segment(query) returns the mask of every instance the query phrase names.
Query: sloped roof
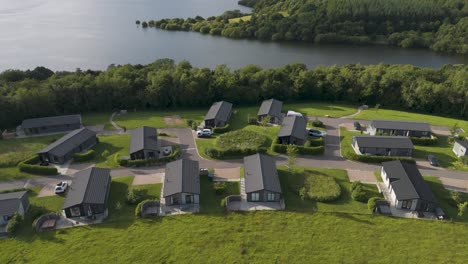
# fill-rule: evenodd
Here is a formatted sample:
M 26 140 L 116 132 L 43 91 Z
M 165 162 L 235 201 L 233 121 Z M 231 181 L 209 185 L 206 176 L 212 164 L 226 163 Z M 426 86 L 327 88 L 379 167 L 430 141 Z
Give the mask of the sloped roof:
M 73 181 L 70 187 L 64 202 L 63 209 L 75 206 L 83 203 L 96 204 L 105 204 L 107 197 L 107 191 L 111 182 L 110 171 L 109 169 L 97 168 L 93 167 L 76 173 L 73 177 Z
M 178 193 L 189 193 L 200 194 L 199 165 L 198 161 L 189 160 L 185 159 L 182 159 L 166 164 L 165 177 L 163 191 L 165 197 Z
M 93 137 L 96 137 L 96 133 L 86 128 L 80 128 L 82 129 L 77 129 L 70 132 L 61 138 L 52 143 L 37 153 L 49 153 L 58 156 L 64 155 L 83 143 Z
M 263 190 L 274 192 L 281 193 L 281 188 L 275 162 L 273 158 L 269 156 L 262 154 L 255 154 L 250 156 L 244 157 L 244 169 L 245 185 L 245 189 L 247 193 Z
M 455 143 L 456 142 L 462 146 L 466 148 L 468 148 L 468 140 L 461 140 L 455 139 Z
M 431 131 L 431 128 L 429 124 L 425 122 L 404 121 L 386 120 L 371 120 L 371 125 L 376 128 L 389 129 L 397 129 L 415 131 Z
M 20 191 L 18 192 L 6 193 L 0 194 L 0 216 L 8 216 L 12 215 L 16 212 L 17 212 L 21 203 L 21 200 L 23 197 L 27 192 L 28 191 Z
M 81 115 L 61 115 L 63 116 L 58 116 L 48 117 L 38 118 L 26 119 L 22 121 L 21 127 L 22 129 L 29 128 L 44 127 L 60 125 L 75 124 L 81 124 Z
M 411 149 L 414 147 L 412 141 L 408 137 L 396 136 L 354 136 L 355 139 L 359 147 L 378 148 L 398 148 Z
M 281 118 L 282 114 L 281 115 L 282 107 L 283 103 L 281 101 L 274 99 L 271 99 L 263 101 L 257 115 L 259 116 L 268 115 L 268 116 Z
M 278 137 L 284 137 L 293 136 L 300 139 L 306 139 L 307 134 L 306 127 L 307 123 L 305 119 L 305 118 L 298 116 L 286 116 L 283 120 L 282 125 L 278 134 Z
M 429 187 L 422 177 L 416 165 L 410 163 L 398 161 L 390 161 L 386 162 L 383 162 L 382 165 L 390 181 L 392 187 L 398 200 L 419 199 L 435 203 L 436 201 Z
M 209 120 L 214 119 L 222 121 L 227 122 L 230 116 L 230 114 L 232 110 L 232 104 L 228 102 L 222 101 L 217 102 L 213 103 L 206 115 L 204 120 Z
M 130 154 L 137 152 L 144 149 L 155 150 L 157 150 L 158 146 L 157 141 L 157 132 L 156 128 L 144 126 L 136 128 L 130 131 L 131 138 L 130 143 Z

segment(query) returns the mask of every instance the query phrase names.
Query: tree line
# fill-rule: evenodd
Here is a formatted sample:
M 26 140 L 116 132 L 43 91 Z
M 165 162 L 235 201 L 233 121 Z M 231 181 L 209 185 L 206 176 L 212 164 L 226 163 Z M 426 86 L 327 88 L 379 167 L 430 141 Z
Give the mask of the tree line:
M 355 65 L 320 67 L 308 70 L 304 64 L 290 64 L 274 69 L 263 69 L 259 66 L 249 65 L 236 70 L 230 70 L 226 65 L 220 65 L 213 69 L 192 67 L 189 62 L 184 61 L 177 64 L 171 59 L 162 59 L 148 65 L 110 65 L 106 71 L 97 71 L 53 72 L 43 67 L 39 67 L 32 71 L 8 70 L 0 74 L 0 128 L 10 128 L 19 125 L 24 118 L 102 111 L 111 111 L 115 109 L 162 109 L 188 107 L 209 107 L 213 101 L 225 100 L 238 105 L 257 105 L 263 99 L 274 98 L 285 101 L 311 100 L 340 101 L 355 104 L 379 104 L 384 107 L 395 108 L 464 118 L 468 118 L 468 65 L 447 65 L 439 69 L 420 68 L 409 65 Z
M 468 54 L 468 5 L 466 0 L 339 0 L 240 0 L 239 4 L 254 7 L 253 12 L 248 19 L 230 21 L 230 19 L 247 16 L 238 10 L 228 11 L 219 16 L 214 16 L 207 18 L 200 17 L 183 19 L 180 18 L 144 21 L 142 27 L 152 27 L 169 30 L 191 31 L 231 38 L 268 40 L 277 41 L 303 41 L 321 43 L 350 43 L 355 44 L 380 43 L 407 48 L 412 47 L 429 48 L 436 51 L 463 54 Z

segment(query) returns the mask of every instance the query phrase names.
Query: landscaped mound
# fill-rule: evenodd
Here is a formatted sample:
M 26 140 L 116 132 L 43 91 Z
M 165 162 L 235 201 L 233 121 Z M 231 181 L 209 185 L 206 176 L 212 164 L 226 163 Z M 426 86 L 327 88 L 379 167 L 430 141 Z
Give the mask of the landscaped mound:
M 316 173 L 312 171 L 306 171 L 301 176 L 303 184 L 298 188 L 299 195 L 303 198 L 308 199 L 312 199 L 316 201 L 322 202 L 326 202 L 333 201 L 340 197 L 341 193 L 341 188 L 334 178 L 329 176 Z
M 254 148 L 258 148 L 266 144 L 268 140 L 266 136 L 257 133 L 252 131 L 244 130 L 236 130 L 238 131 L 229 132 L 225 134 L 219 136 L 216 140 L 216 147 L 223 149 L 233 149 Z

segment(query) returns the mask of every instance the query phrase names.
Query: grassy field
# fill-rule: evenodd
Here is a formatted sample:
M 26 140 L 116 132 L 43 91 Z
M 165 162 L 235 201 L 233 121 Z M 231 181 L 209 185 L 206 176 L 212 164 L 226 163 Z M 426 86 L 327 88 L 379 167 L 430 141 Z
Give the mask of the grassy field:
M 109 120 L 112 113 L 110 112 L 100 112 L 96 113 L 88 113 L 82 114 L 82 121 L 85 126 L 104 125 L 104 129 L 109 130 L 114 130 L 114 127 L 110 124 Z
M 451 144 L 447 142 L 448 136 L 438 136 L 438 144 L 433 146 L 415 146 L 413 153 L 413 157 L 417 158 L 426 159 L 429 154 L 435 155 L 440 164 L 441 167 L 452 169 L 468 171 L 468 166 L 463 165 L 458 159 L 452 151 L 453 147 L 453 143 Z
M 133 129 L 140 126 L 150 126 L 158 128 L 175 127 L 187 127 L 186 122 L 187 119 L 197 120 L 202 121 L 208 109 L 190 109 L 192 110 L 168 111 L 141 111 L 129 112 L 124 115 L 117 116 L 114 120 L 119 126 L 124 127 L 128 129 Z M 178 116 L 183 119 L 179 123 L 173 122 L 165 122 L 164 117 L 169 117 L 171 116 Z
M 58 139 L 63 135 L 60 134 L 58 135 L 48 136 L 27 138 L 21 139 L 16 139 L 0 140 L 0 181 L 16 180 L 17 179 L 34 177 L 35 176 L 27 173 L 20 172 L 16 166 L 16 164 L 36 154 L 36 152 L 47 146 L 49 144 Z
M 341 153 L 343 157 L 347 159 L 351 159 L 351 157 L 355 152 L 353 148 L 352 147 L 352 137 L 355 135 L 361 135 L 361 133 L 356 131 L 349 131 L 345 128 L 344 127 L 340 127 L 340 137 Z
M 291 175 L 286 167 L 279 167 L 279 173 L 281 186 L 287 210 L 306 212 L 329 212 L 350 213 L 371 214 L 367 208 L 367 204 L 355 201 L 351 197 L 351 184 L 345 170 L 312 168 L 294 167 Z M 302 200 L 298 194 L 297 187 L 303 177 L 304 172 L 312 176 L 317 175 L 329 177 L 333 177 L 341 188 L 341 194 L 339 198 L 332 202 L 323 203 L 307 199 Z M 381 196 L 378 192 L 377 187 L 371 184 L 364 184 L 364 189 L 368 195 L 368 197 Z
M 304 103 L 283 104 L 283 112 L 287 112 L 289 110 L 298 111 L 296 112 L 305 113 L 309 117 L 323 117 L 327 115 L 331 117 L 340 117 L 352 114 L 356 112 L 356 106 L 352 106 L 347 104 L 343 104 L 337 103 L 338 104 L 315 102 L 302 102 Z
M 221 149 L 240 148 L 249 148 L 261 147 L 267 143 L 267 137 L 261 134 L 247 129 L 238 130 L 225 133 L 218 136 L 215 141 L 215 146 Z
M 231 23 L 236 23 L 242 21 L 240 20 L 247 22 L 251 20 L 251 15 L 246 15 L 248 16 L 244 16 L 236 18 L 232 18 L 228 20 L 230 24 Z
M 24 230 L 17 237 L 2 240 L 2 254 L 0 254 L 0 263 L 162 263 L 297 263 L 365 263 L 369 262 L 390 263 L 464 263 L 468 256 L 465 249 L 468 242 L 468 224 L 462 223 L 402 219 L 362 214 L 328 213 L 323 210 L 316 212 L 274 212 L 226 213 L 216 212 L 138 220 L 133 217 L 134 206 L 129 206 L 124 203 L 124 195 L 132 181 L 132 177 L 123 177 L 113 179 L 109 204 L 109 217 L 104 224 L 33 234 L 29 225 L 24 222 Z M 47 207 L 52 211 L 60 209 L 64 199 L 58 196 L 44 198 L 38 198 L 33 196 L 30 203 Z M 146 187 L 153 197 L 159 194 L 160 185 L 150 185 Z M 322 170 L 341 179 L 345 181 L 345 174 L 337 170 Z M 202 181 L 202 188 L 211 188 L 206 184 Z M 216 203 L 207 197 L 210 203 Z M 117 203 L 123 205 L 117 209 Z M 343 202 L 342 206 L 350 205 Z
M 453 220 L 468 222 L 468 213 L 466 213 L 461 217 L 457 216 L 458 211 L 457 207 L 449 203 L 450 195 L 450 191 L 444 188 L 440 180 L 436 177 L 424 176 L 425 181 L 427 182 L 439 205 L 443 210 L 449 219 L 455 219 Z M 468 201 L 468 193 L 461 193 L 465 201 Z
M 116 159 L 116 155 L 127 156 L 129 155 L 130 134 L 121 134 L 119 135 L 111 135 L 99 136 L 99 143 L 93 148 L 96 152 L 96 156 L 94 162 L 96 162 L 96 167 L 107 168 L 116 168 L 120 167 Z M 108 155 L 102 155 L 107 149 Z
M 440 126 L 445 126 L 452 127 L 456 123 L 468 133 L 468 121 L 452 118 L 426 114 L 423 114 L 401 111 L 396 110 L 380 109 L 376 112 L 375 109 L 370 109 L 368 110 L 364 110 L 358 115 L 353 118 L 358 119 L 363 119 L 367 120 L 376 119 L 402 120 L 418 121 L 427 122 L 433 125 Z

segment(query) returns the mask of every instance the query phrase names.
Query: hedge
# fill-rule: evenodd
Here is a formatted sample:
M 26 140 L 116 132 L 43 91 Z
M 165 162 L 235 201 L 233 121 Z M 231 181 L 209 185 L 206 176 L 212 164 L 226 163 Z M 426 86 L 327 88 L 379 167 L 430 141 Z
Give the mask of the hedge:
M 172 153 L 168 156 L 157 159 L 157 158 L 150 159 L 136 160 L 128 160 L 122 159 L 118 156 L 116 156 L 116 160 L 117 160 L 120 166 L 127 167 L 142 167 L 147 166 L 158 165 L 163 163 L 170 162 L 175 160 L 180 156 L 181 150 L 179 145 L 175 145 L 173 146 L 172 147 Z
M 82 153 L 75 153 L 73 156 L 73 160 L 76 162 L 82 162 L 89 161 L 93 159 L 94 159 L 95 155 L 95 151 L 91 149 L 86 152 Z
M 298 154 L 303 155 L 320 155 L 324 153 L 324 147 L 322 146 L 313 147 L 297 146 L 298 152 Z M 272 148 L 271 146 L 272 151 L 276 152 L 277 153 L 286 153 L 287 151 L 287 145 L 279 144 L 272 144 Z
M 239 156 L 245 156 L 252 155 L 258 153 L 266 153 L 267 149 L 263 147 L 259 147 L 261 148 L 234 148 L 223 150 L 216 148 L 206 148 L 205 150 L 205 154 L 210 157 L 215 159 L 219 159 L 228 158 Z
M 32 164 L 36 164 L 39 162 L 39 158 L 37 155 L 19 163 L 18 167 L 21 172 L 24 172 L 37 175 L 58 175 L 58 170 L 54 167 L 44 166 L 34 165 Z
M 377 156 L 363 155 L 359 155 L 353 152 L 348 155 L 347 158 L 351 160 L 368 163 L 381 163 L 387 161 L 391 161 L 398 160 L 403 161 L 414 164 L 416 163 L 414 159 L 409 157 L 393 156 Z
M 422 137 L 420 138 L 416 137 L 412 137 L 410 138 L 413 144 L 415 145 L 426 146 L 437 145 L 438 143 L 438 138 L 435 136 L 431 137 Z
M 21 224 L 22 220 L 23 222 L 23 218 L 17 211 L 8 222 L 6 226 L 6 231 L 9 235 L 13 235 L 17 230 Z
M 369 210 L 372 212 L 374 212 L 376 205 L 376 201 L 381 200 L 383 199 L 380 197 L 371 197 L 368 201 L 367 205 Z
M 324 141 L 323 138 L 316 138 L 318 139 L 313 139 L 307 140 L 305 144 L 304 143 L 304 147 L 311 147 L 318 146 L 322 146 L 324 145 Z
M 221 134 L 226 132 L 229 131 L 230 127 L 230 126 L 231 125 L 227 124 L 223 127 L 214 127 L 213 129 L 213 133 L 217 134 Z

